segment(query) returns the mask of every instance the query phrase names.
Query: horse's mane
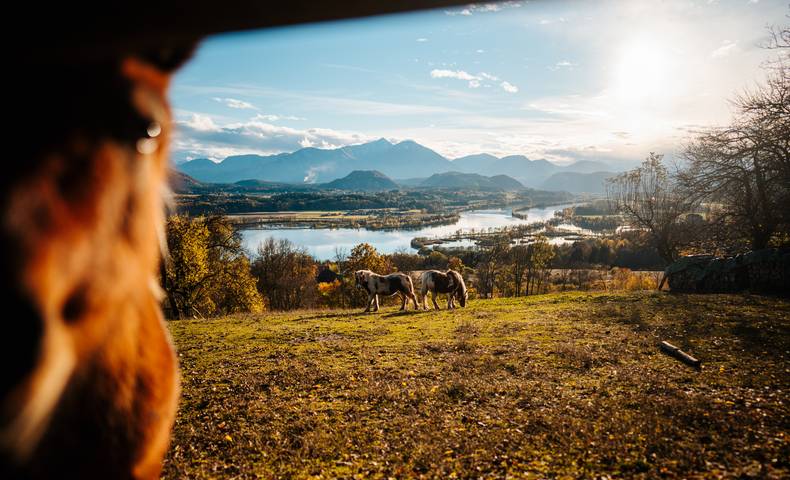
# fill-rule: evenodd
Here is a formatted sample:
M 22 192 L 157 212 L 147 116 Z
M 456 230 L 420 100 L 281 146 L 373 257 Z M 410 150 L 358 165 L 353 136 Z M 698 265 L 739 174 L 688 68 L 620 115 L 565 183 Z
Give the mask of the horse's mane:
M 467 291 L 463 277 L 460 273 L 453 270 L 448 270 L 446 274 L 449 276 L 453 276 L 454 280 L 458 282 L 460 286 L 459 290 L 462 295 L 466 293 Z

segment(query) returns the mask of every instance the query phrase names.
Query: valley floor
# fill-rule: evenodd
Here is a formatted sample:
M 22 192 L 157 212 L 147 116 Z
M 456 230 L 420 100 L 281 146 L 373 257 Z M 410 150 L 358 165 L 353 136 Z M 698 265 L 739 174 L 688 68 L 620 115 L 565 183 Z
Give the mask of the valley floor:
M 676 295 L 655 293 L 562 293 L 525 298 L 470 301 L 470 307 L 453 312 L 399 312 L 389 307 L 374 315 L 353 311 L 308 311 L 169 322 L 182 367 L 183 394 L 164 473 L 165 478 L 591 478 L 601 476 L 625 478 L 788 478 L 790 468 L 790 300 L 744 295 Z M 656 345 L 666 339 L 704 361 L 699 372 L 661 353 Z

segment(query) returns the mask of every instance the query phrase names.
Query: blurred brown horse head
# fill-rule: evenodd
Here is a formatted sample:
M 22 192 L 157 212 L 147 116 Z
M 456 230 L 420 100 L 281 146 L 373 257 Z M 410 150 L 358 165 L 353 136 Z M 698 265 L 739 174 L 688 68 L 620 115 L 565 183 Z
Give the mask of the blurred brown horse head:
M 38 130 L 40 136 L 4 174 L 0 191 L 0 288 L 4 313 L 3 367 L 0 379 L 0 476 L 31 478 L 75 477 L 84 478 L 157 478 L 168 442 L 178 397 L 177 362 L 160 313 L 157 277 L 164 217 L 170 114 L 166 94 L 171 73 L 187 56 L 191 46 L 181 49 L 72 63 L 30 60 L 20 76 L 15 94 L 33 93 L 54 112 Z M 23 121 L 27 111 L 20 110 Z

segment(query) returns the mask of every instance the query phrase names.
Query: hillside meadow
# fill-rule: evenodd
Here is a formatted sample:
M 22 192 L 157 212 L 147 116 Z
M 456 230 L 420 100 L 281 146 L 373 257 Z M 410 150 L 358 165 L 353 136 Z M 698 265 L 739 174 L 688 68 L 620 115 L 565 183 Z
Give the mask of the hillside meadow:
M 790 300 L 748 295 L 674 295 L 662 293 L 576 293 L 474 301 L 464 310 L 401 313 L 389 306 L 376 315 L 344 310 L 304 311 L 169 322 L 182 367 L 182 399 L 164 472 L 164 478 L 786 478 L 790 473 L 790 362 Z M 666 339 L 703 360 L 701 372 L 659 352 L 656 343 Z

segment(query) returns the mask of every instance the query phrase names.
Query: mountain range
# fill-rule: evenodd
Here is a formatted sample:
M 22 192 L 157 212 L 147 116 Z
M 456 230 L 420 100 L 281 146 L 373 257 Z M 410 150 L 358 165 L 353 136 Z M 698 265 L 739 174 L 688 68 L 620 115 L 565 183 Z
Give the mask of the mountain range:
M 515 179 L 526 187 L 544 188 L 544 184 L 556 173 L 572 172 L 583 176 L 576 178 L 575 186 L 588 180 L 592 185 L 582 185 L 580 191 L 600 191 L 599 177 L 588 174 L 615 171 L 609 164 L 596 161 L 580 161 L 568 166 L 561 166 L 543 159 L 532 160 L 522 155 L 499 157 L 488 154 L 471 155 L 451 160 L 424 146 L 410 140 L 394 143 L 382 138 L 372 142 L 333 149 L 304 148 L 294 152 L 263 156 L 254 154 L 231 156 L 218 163 L 207 159 L 195 159 L 176 166 L 180 171 L 202 182 L 221 183 L 232 183 L 244 180 L 253 180 L 297 184 L 325 183 L 348 175 L 355 170 L 374 170 L 394 179 L 413 179 L 402 183 L 419 185 L 422 180 L 436 174 L 451 172 L 467 173 L 487 176 L 506 175 Z M 568 188 L 558 188 L 562 190 L 575 191 Z M 553 186 L 558 182 L 547 182 Z

